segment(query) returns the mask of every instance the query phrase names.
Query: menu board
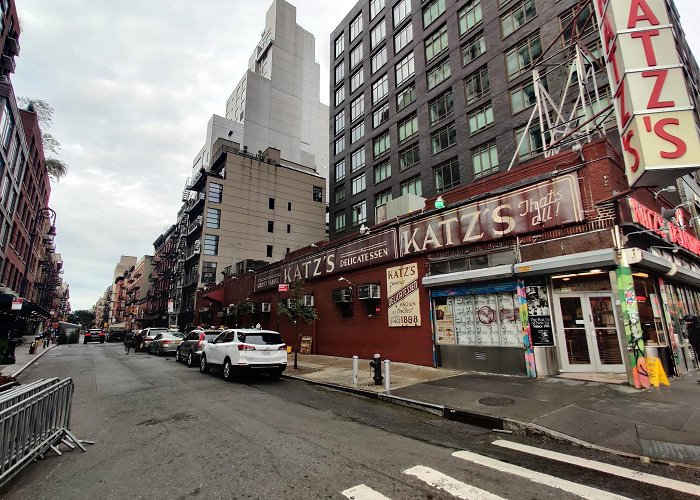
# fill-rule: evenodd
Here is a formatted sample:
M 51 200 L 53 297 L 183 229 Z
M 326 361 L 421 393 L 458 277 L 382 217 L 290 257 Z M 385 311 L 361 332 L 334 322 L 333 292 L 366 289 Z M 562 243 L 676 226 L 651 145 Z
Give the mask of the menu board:
M 554 346 L 554 341 L 549 303 L 546 287 L 543 283 L 529 283 L 526 287 L 528 314 L 528 320 L 530 327 L 531 338 L 533 346 Z
M 436 305 L 435 309 L 436 317 L 435 321 L 436 343 L 443 344 L 455 344 L 454 320 L 452 299 L 448 299 L 447 303 L 443 305 Z

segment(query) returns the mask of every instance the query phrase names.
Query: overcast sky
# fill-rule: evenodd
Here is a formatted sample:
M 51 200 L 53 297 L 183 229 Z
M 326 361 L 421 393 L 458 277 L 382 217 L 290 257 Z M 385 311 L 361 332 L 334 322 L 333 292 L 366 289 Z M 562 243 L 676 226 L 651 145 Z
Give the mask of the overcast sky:
M 16 95 L 46 100 L 55 110 L 51 132 L 62 145 L 59 157 L 71 167 L 68 176 L 52 186 L 50 205 L 57 213 L 57 250 L 64 257 L 64 280 L 70 284 L 72 310 L 91 308 L 111 283 L 114 268 L 121 255 L 141 256 L 153 253 L 153 241 L 175 221 L 185 181 L 190 172 L 193 158 L 204 143 L 207 123 L 212 114 L 225 115 L 225 102 L 247 67 L 248 59 L 260 37 L 271 0 L 131 0 L 109 1 L 83 0 L 17 0 L 21 27 L 20 50 L 13 82 Z M 297 22 L 316 37 L 316 55 L 321 67 L 322 102 L 328 103 L 329 36 L 357 0 L 296 0 Z M 676 0 L 691 47 L 700 59 L 700 34 L 691 29 L 689 20 L 700 19 L 699 0 Z

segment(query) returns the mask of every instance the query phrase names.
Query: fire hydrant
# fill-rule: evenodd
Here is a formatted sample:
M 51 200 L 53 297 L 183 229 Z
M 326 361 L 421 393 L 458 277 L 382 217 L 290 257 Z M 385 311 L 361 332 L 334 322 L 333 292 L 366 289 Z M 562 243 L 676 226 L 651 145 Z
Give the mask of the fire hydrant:
M 369 362 L 370 367 L 373 371 L 373 379 L 376 385 L 382 385 L 383 378 L 382 374 L 381 361 L 381 357 L 379 353 L 373 355 L 373 360 Z

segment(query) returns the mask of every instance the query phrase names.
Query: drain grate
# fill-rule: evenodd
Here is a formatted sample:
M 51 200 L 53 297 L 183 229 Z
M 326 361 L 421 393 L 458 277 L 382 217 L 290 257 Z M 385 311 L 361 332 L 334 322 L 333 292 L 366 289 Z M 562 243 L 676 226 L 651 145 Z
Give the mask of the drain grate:
M 696 445 L 675 443 L 653 440 L 639 439 L 642 454 L 651 457 L 659 459 L 663 459 L 676 462 L 696 464 L 700 464 L 700 446 Z
M 515 400 L 510 398 L 500 397 L 487 397 L 479 400 L 478 402 L 483 405 L 487 406 L 500 407 L 509 406 L 515 404 Z

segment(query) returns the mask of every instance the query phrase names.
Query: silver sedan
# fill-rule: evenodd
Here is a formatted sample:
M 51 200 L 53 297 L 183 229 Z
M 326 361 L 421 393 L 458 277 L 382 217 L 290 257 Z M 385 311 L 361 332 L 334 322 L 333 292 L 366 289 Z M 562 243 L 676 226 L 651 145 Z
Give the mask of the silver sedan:
M 176 331 L 169 331 L 156 334 L 154 339 L 149 345 L 149 351 L 151 354 L 164 355 L 175 353 L 177 348 L 184 338 L 184 334 Z

